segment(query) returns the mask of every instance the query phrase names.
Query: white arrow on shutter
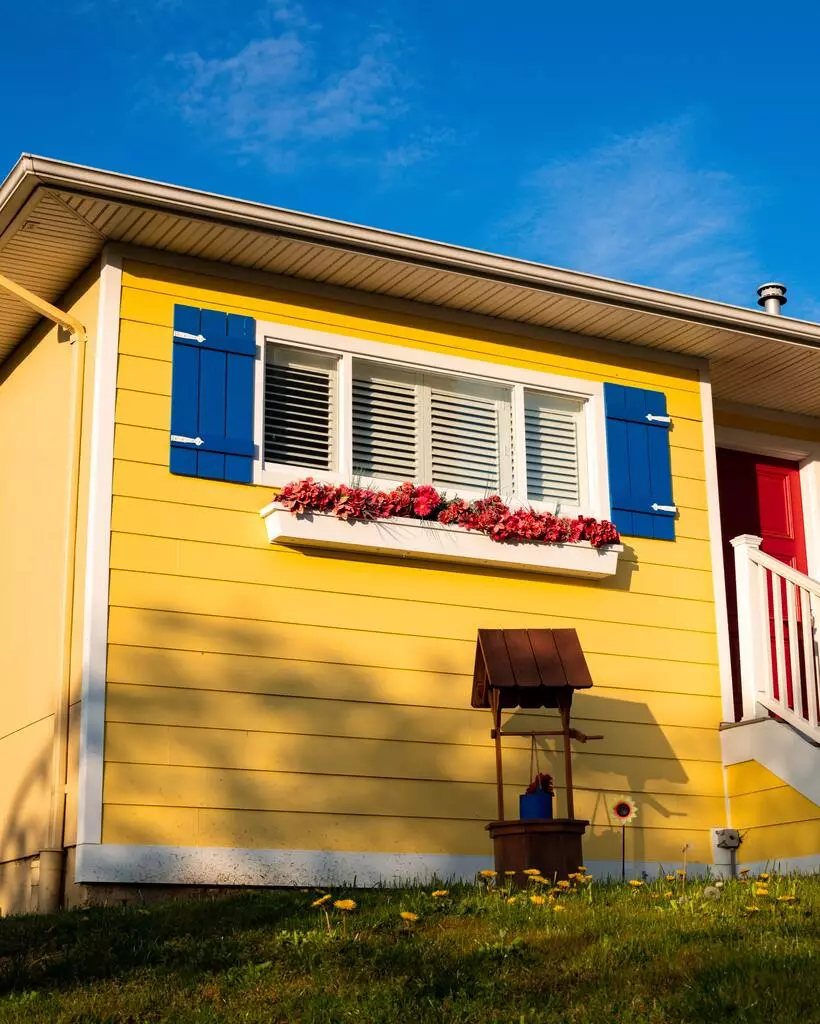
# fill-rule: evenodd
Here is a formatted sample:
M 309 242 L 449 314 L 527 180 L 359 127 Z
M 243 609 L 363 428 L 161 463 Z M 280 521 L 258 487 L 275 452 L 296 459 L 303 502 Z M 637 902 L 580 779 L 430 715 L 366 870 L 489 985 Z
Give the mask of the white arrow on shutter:
M 204 440 L 198 436 L 196 438 L 180 435 L 175 435 L 170 435 L 170 440 L 177 443 L 190 444 L 194 445 L 198 447 L 204 444 Z
M 663 512 L 676 513 L 678 508 L 674 505 L 665 505 L 654 503 L 651 506 L 652 510 L 658 512 L 658 511 Z

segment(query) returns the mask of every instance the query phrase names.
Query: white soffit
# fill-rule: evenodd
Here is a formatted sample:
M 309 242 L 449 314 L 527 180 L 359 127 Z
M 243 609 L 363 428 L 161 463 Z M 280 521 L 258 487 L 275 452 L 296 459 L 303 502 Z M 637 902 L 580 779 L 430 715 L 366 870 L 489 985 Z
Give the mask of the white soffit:
M 23 157 L 0 188 L 0 271 L 54 303 L 94 259 L 108 240 L 260 271 L 528 324 L 709 359 L 714 396 L 727 401 L 809 415 L 820 415 L 820 325 L 795 320 L 479 252 L 34 157 Z M 38 315 L 0 290 L 0 363 L 35 324 Z

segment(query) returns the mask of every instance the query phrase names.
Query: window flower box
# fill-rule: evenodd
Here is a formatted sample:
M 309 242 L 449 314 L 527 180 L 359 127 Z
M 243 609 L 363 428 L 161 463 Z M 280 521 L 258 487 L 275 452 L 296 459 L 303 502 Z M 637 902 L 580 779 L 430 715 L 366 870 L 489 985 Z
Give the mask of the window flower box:
M 586 541 L 569 543 L 498 542 L 481 533 L 429 520 L 390 518 L 375 520 L 354 519 L 342 520 L 331 514 L 312 512 L 296 515 L 274 502 L 261 510 L 270 542 L 295 547 L 336 549 L 386 555 L 392 557 L 482 565 L 494 568 L 600 579 L 615 575 L 622 544 L 611 544 L 596 548 Z

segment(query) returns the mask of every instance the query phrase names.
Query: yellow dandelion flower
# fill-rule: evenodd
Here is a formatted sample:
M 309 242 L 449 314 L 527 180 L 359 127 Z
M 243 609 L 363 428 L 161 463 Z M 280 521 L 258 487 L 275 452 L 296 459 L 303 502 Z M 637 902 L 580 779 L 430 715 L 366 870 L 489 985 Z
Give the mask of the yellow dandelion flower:
M 665 880 L 669 882 L 672 882 L 676 880 L 676 875 L 672 874 L 668 874 L 665 876 Z
M 663 895 L 667 898 L 673 898 L 675 894 L 671 891 L 665 891 Z
M 544 897 L 538 894 L 534 894 L 529 897 L 529 901 L 535 905 L 543 905 L 545 901 Z
M 515 876 L 517 872 L 514 870 L 504 870 L 504 875 L 508 877 Z
M 329 901 L 332 898 L 330 894 L 326 894 L 313 901 L 311 905 L 313 907 L 317 907 L 322 905 Z
M 770 876 L 770 874 L 766 872 L 764 872 L 759 874 L 759 876 L 758 876 L 760 880 L 765 881 L 769 880 Z
M 769 894 L 768 889 L 762 888 L 756 888 L 754 895 L 760 897 L 767 897 Z
M 557 904 L 552 909 L 556 912 L 563 912 L 565 909 L 565 907 L 561 905 Z
M 412 912 L 408 911 L 400 911 L 400 917 L 404 920 L 411 923 L 418 921 L 418 915 Z
M 540 876 L 541 872 L 540 869 L 534 868 L 528 868 L 523 870 L 523 874 L 530 876 Z
M 355 910 L 357 906 L 356 902 L 351 899 L 343 899 L 341 900 L 336 900 L 333 905 L 336 909 L 347 912 Z
M 517 901 L 517 897 L 515 896 L 511 896 L 506 899 L 506 903 L 509 905 L 515 904 Z
M 480 877 L 489 879 L 497 877 L 497 871 L 490 869 L 486 869 L 479 872 Z
M 562 889 L 566 889 L 570 888 L 570 882 L 566 880 L 561 880 L 556 883 L 558 888 Z
M 582 873 L 586 873 L 587 871 L 587 869 L 583 866 L 579 866 L 577 870 Z
M 629 886 L 636 888 L 642 887 L 645 883 L 641 880 L 634 879 L 629 881 Z
M 445 897 L 449 894 L 449 890 L 443 890 L 439 889 L 441 890 L 436 890 L 431 893 L 432 897 L 437 898 Z
M 777 901 L 785 903 L 791 903 L 796 901 L 796 895 L 783 895 L 777 897 Z
M 590 874 L 586 874 L 582 880 L 583 881 L 587 883 L 591 883 L 593 880 L 593 876 Z
M 752 905 L 746 907 L 746 910 L 751 913 L 754 913 L 759 911 L 759 907 Z
M 677 875 L 682 877 L 686 875 L 686 870 L 684 869 L 677 869 L 676 872 Z

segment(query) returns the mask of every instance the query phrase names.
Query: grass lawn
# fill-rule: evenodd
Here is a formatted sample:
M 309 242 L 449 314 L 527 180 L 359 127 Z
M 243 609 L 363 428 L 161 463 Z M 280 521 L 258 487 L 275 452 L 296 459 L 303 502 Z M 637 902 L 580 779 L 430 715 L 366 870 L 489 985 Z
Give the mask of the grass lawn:
M 634 885 L 605 885 L 577 879 L 568 892 L 537 880 L 513 893 L 490 878 L 434 896 L 432 887 L 405 890 L 335 891 L 320 906 L 321 890 L 273 891 L 208 901 L 74 911 L 48 918 L 14 917 L 0 920 L 0 1023 L 121 1024 L 216 1022 L 496 1022 L 500 1024 L 637 1022 L 801 1024 L 820 1021 L 820 877 L 731 881 L 717 891 L 679 877 Z M 336 909 L 335 901 L 355 900 L 355 909 Z

